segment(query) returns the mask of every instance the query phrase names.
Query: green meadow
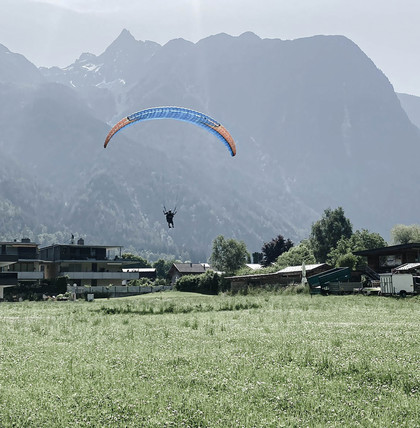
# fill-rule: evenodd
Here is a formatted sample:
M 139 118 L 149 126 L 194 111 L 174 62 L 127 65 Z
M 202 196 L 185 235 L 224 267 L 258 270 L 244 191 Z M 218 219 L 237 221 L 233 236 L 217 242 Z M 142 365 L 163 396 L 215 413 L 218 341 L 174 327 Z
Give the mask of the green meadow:
M 303 294 L 265 293 L 243 296 L 208 296 L 176 292 L 168 292 L 121 299 L 68 302 L 42 302 L 0 303 L 0 427 L 184 427 L 420 427 L 420 298 L 401 299 L 369 296 L 311 296 Z

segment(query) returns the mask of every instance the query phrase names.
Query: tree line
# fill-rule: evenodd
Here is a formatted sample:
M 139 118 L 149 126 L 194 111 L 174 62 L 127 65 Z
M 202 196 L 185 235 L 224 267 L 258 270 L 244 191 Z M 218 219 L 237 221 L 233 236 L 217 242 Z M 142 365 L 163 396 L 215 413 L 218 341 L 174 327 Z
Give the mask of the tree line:
M 353 231 L 352 222 L 346 217 L 342 206 L 335 209 L 329 208 L 325 209 L 321 218 L 312 224 L 311 231 L 308 238 L 296 245 L 289 239 L 280 234 L 270 241 L 263 243 L 261 251 L 252 253 L 252 262 L 261 264 L 264 272 L 276 271 L 288 266 L 297 266 L 302 264 L 327 263 L 334 267 L 349 267 L 353 269 L 365 267 L 366 263 L 363 257 L 352 254 L 357 251 L 373 249 L 387 246 L 388 244 L 380 234 L 364 229 Z M 213 267 L 230 275 L 250 273 L 249 269 L 245 268 L 246 263 L 251 262 L 251 256 L 248 252 L 243 241 L 239 241 L 218 236 L 213 242 L 212 253 L 209 261 Z M 412 242 L 420 242 L 420 225 L 406 225 L 398 224 L 391 231 L 392 244 L 404 244 Z

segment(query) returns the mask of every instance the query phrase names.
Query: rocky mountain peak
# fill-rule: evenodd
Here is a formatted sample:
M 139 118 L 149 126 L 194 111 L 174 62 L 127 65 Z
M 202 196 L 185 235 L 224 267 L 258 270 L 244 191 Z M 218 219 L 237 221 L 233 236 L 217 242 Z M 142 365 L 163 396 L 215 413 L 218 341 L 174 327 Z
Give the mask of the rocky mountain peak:
M 119 35 L 108 47 L 105 51 L 104 54 L 109 54 L 118 50 L 128 50 L 132 48 L 138 44 L 136 40 L 128 30 L 124 29 Z

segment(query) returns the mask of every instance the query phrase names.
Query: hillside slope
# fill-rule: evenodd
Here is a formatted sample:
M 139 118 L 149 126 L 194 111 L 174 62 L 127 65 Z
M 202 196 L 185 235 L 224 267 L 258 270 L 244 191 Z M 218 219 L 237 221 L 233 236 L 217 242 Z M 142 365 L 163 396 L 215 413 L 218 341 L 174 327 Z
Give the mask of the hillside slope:
M 311 223 L 319 218 L 326 207 L 342 206 L 356 228 L 367 228 L 388 238 L 391 227 L 397 223 L 415 223 L 420 200 L 412 195 L 420 174 L 414 164 L 420 149 L 419 131 L 409 120 L 387 78 L 355 44 L 342 36 L 319 36 L 289 41 L 262 39 L 249 32 L 237 37 L 221 34 L 193 43 L 181 39 L 173 40 L 163 46 L 150 42 L 137 42 L 128 31 L 124 31 L 101 56 L 84 54 L 72 65 L 65 68 L 40 69 L 35 75 L 29 62 L 25 80 L 10 81 L 0 73 L 0 90 L 9 103 L 0 107 L 0 123 L 4 131 L 0 143 L 2 152 L 19 167 L 8 172 L 8 177 L 18 184 L 22 169 L 36 187 L 35 191 L 23 182 L 22 187 L 38 201 L 32 223 L 16 215 L 13 230 L 42 223 L 50 234 L 62 230 L 82 235 L 90 242 L 125 245 L 128 249 L 145 253 L 169 253 L 183 259 L 203 261 L 208 257 L 212 240 L 220 234 L 245 241 L 250 251 L 258 251 L 262 244 L 280 233 L 296 242 L 308 235 Z M 218 139 L 198 127 L 174 121 L 153 121 L 128 127 L 116 135 L 106 150 L 103 141 L 111 125 L 126 115 L 145 108 L 159 105 L 179 105 L 199 110 L 216 118 L 229 129 L 237 144 L 237 156 L 232 158 Z M 163 205 L 178 207 L 174 230 L 168 230 L 162 212 Z M 27 198 L 10 200 L 5 187 L 0 186 L 0 200 L 19 211 Z M 0 63 L 10 68 L 10 61 L 0 52 Z

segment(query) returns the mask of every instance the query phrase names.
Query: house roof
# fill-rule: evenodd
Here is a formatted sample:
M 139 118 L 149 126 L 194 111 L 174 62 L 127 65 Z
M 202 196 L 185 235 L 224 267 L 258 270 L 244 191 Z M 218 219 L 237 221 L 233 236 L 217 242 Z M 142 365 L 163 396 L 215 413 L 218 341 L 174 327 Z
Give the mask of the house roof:
M 14 247 L 38 247 L 38 244 L 34 242 L 20 241 L 12 241 L 14 242 L 8 241 L 2 241 L 1 240 L 0 245 L 4 245 Z
M 250 264 L 246 264 L 247 267 L 253 270 L 261 269 L 262 267 L 262 265 L 257 263 L 251 264 L 253 263 L 248 263 Z
M 190 274 L 203 273 L 207 270 L 204 264 L 196 263 L 174 263 L 173 266 L 179 272 L 183 274 Z
M 84 248 L 105 249 L 119 249 L 123 248 L 123 246 L 113 245 L 98 245 L 78 244 L 53 244 L 47 246 L 41 247 L 41 250 L 58 247 L 63 247 Z
M 258 280 L 256 279 L 261 279 L 279 276 L 279 272 L 274 272 L 276 273 L 257 274 L 253 274 L 243 275 L 236 276 L 226 277 L 226 279 L 245 279 L 252 278 Z
M 298 265 L 300 266 L 290 266 L 278 271 L 278 273 L 287 274 L 298 274 L 302 272 L 302 265 Z M 305 269 L 307 273 L 313 270 L 326 265 L 327 264 L 324 263 L 320 264 L 309 264 L 305 266 Z
M 394 273 L 395 271 L 400 272 L 409 271 L 415 269 L 420 269 L 420 263 L 406 263 L 394 269 Z
M 366 250 L 356 251 L 353 252 L 354 255 L 364 256 L 375 255 L 389 255 L 408 250 L 416 250 L 420 251 L 420 243 L 409 243 L 407 244 L 402 244 L 385 247 L 378 248 Z
M 273 273 L 268 273 L 243 275 L 239 276 L 228 277 L 225 279 L 247 279 L 252 278 L 257 280 L 260 279 L 264 279 L 272 277 L 281 276 L 294 275 L 298 275 L 302 273 L 302 265 L 297 266 L 293 266 L 287 267 L 283 269 Z M 318 268 L 323 267 L 328 267 L 328 265 L 324 263 L 320 264 L 310 264 L 305 267 L 307 274 Z

